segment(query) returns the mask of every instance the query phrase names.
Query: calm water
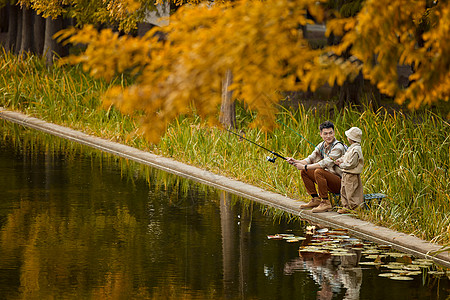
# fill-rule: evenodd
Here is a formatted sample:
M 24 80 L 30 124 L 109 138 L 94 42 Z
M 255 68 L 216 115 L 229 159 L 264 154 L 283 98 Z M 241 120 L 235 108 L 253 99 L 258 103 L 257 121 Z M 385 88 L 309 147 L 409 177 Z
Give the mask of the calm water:
M 449 281 L 446 277 L 416 276 L 413 281 L 397 281 L 379 277 L 380 270 L 370 266 L 357 266 L 357 256 L 343 257 L 318 254 L 299 256 L 299 243 L 288 243 L 278 240 L 268 240 L 267 236 L 276 233 L 290 233 L 304 237 L 306 224 L 299 221 L 288 222 L 287 217 L 275 217 L 259 205 L 186 180 L 101 153 L 97 151 L 0 121 L 0 190 L 0 299 L 304 299 L 448 299 Z

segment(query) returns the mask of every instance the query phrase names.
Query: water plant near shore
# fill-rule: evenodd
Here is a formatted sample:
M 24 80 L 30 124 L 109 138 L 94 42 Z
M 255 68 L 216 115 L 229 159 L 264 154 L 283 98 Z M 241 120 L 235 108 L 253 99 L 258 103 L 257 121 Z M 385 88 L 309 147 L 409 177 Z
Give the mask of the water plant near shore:
M 101 109 L 100 96 L 108 87 L 108 83 L 90 78 L 78 67 L 59 67 L 47 68 L 41 59 L 30 56 L 17 57 L 3 53 L 0 57 L 1 74 L 0 79 L 0 105 L 10 109 L 18 110 L 54 123 L 65 125 L 84 132 L 120 142 L 143 150 L 147 150 L 227 176 L 235 178 L 290 197 L 306 200 L 304 188 L 297 170 L 280 160 L 273 164 L 264 161 L 268 153 L 218 128 L 208 128 L 199 117 L 184 117 L 171 124 L 159 145 L 150 145 L 136 133 L 137 121 L 119 113 L 113 108 Z M 364 132 L 362 146 L 365 157 L 365 167 L 362 176 L 366 193 L 381 192 L 390 196 L 379 205 L 373 205 L 371 209 L 359 212 L 357 217 L 429 240 L 444 244 L 450 243 L 450 234 L 448 230 L 450 223 L 450 134 L 450 124 L 439 116 L 429 111 L 418 114 L 406 115 L 400 112 L 389 113 L 385 110 L 374 111 L 369 109 L 362 112 L 350 107 L 332 115 L 328 110 L 322 111 L 300 107 L 297 111 L 282 109 L 277 117 L 315 144 L 319 144 L 318 124 L 326 119 L 332 119 L 337 127 L 337 137 L 345 142 L 344 131 L 352 126 L 359 126 Z M 280 127 L 270 133 L 264 133 L 257 129 L 251 129 L 246 126 L 253 116 L 239 107 L 238 111 L 239 129 L 249 138 L 283 155 L 298 158 L 306 156 L 313 150 L 313 146 L 300 139 L 295 133 Z

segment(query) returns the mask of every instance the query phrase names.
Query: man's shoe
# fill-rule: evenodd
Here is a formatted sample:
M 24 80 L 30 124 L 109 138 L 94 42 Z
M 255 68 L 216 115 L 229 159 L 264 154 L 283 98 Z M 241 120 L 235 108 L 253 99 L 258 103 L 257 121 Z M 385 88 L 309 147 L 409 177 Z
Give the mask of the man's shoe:
M 315 208 L 312 209 L 312 212 L 315 213 L 328 212 L 326 211 L 332 210 L 332 206 L 329 200 L 322 200 L 319 206 Z
M 320 198 L 316 197 L 312 198 L 310 202 L 306 204 L 302 205 L 300 205 L 300 208 L 303 209 L 313 208 L 318 207 L 321 203 L 321 202 Z

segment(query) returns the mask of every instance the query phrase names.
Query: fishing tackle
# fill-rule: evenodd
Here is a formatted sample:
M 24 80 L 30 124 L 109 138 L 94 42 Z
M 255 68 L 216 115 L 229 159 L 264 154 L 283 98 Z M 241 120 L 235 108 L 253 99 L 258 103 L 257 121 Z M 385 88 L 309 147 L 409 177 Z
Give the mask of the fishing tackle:
M 243 136 L 228 129 L 225 129 L 229 132 L 259 147 L 269 152 L 275 156 L 275 157 L 266 156 L 266 160 L 274 164 L 277 157 L 287 161 L 287 158 L 286 158 L 278 153 L 277 153 L 266 148 L 248 139 Z

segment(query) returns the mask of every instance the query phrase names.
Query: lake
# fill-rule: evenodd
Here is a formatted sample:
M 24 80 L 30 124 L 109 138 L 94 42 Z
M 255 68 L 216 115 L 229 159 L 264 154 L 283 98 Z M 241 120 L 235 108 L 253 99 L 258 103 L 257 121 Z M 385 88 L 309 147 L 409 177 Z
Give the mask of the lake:
M 450 287 L 447 270 L 403 255 L 394 256 L 393 251 L 365 241 L 360 241 L 333 228 L 321 228 L 319 224 L 310 224 L 299 218 L 224 192 L 71 142 L 0 120 L 0 186 L 2 193 L 0 204 L 0 299 L 448 299 Z M 392 273 L 398 265 L 397 272 L 408 279 L 402 280 L 378 276 L 383 273 Z M 384 258 L 384 252 L 391 253 L 389 258 Z M 371 264 L 383 258 L 383 263 Z

